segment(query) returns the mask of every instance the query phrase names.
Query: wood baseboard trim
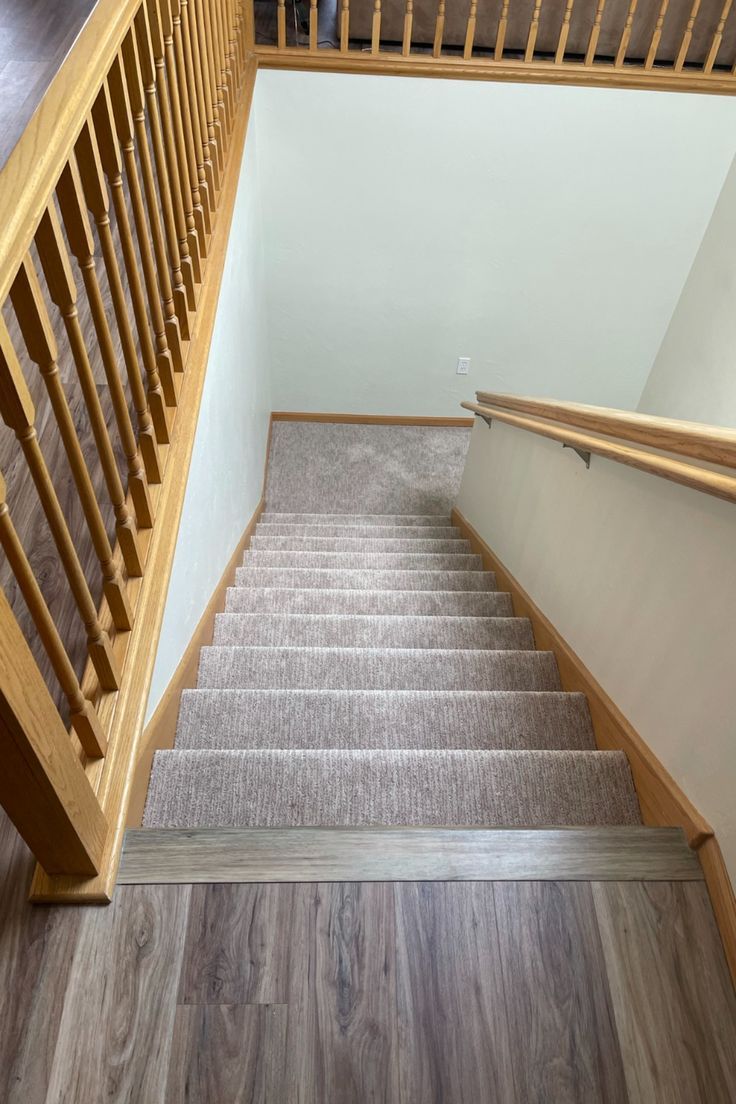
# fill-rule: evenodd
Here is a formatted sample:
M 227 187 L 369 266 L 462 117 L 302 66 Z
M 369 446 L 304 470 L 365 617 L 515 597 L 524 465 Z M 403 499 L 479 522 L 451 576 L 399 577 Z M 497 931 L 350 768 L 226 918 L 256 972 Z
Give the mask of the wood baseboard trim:
M 330 423 L 361 424 L 394 425 L 464 428 L 472 427 L 474 419 L 462 417 L 444 417 L 358 414 L 317 412 L 273 411 L 272 421 L 300 421 Z
M 161 699 L 143 733 L 140 753 L 133 782 L 127 820 L 127 828 L 139 827 L 142 820 L 154 751 L 173 748 L 182 690 L 196 688 L 200 650 L 212 643 L 216 615 L 224 609 L 226 590 L 232 583 L 243 554 L 248 547 L 266 501 L 262 496 L 213 592 L 184 653 Z
M 530 618 L 538 648 L 553 651 L 557 660 L 564 690 L 583 692 L 588 699 L 597 745 L 604 750 L 623 750 L 628 757 L 645 824 L 652 826 L 677 826 L 683 829 L 690 846 L 698 852 L 730 970 L 736 984 L 736 901 L 724 860 L 712 828 L 688 799 L 666 769 L 606 693 L 576 653 L 472 526 L 457 509 L 452 510 L 452 519 L 470 543 L 473 551 L 482 556 L 484 569 L 495 571 L 499 589 L 511 592 L 515 614 Z
M 455 880 L 480 880 L 699 881 L 704 875 L 694 852 L 688 846 L 681 830 L 643 827 L 536 829 L 409 827 L 343 828 L 307 827 L 266 829 L 252 828 L 148 829 L 127 831 L 119 880 L 121 884 L 155 884 L 213 882 L 261 882 Z

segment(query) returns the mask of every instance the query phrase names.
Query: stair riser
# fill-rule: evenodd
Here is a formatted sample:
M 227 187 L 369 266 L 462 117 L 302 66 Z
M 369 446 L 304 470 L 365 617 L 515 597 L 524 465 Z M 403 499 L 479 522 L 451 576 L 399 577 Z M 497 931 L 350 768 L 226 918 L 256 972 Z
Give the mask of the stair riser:
M 403 553 L 295 552 L 261 551 L 245 551 L 242 562 L 243 567 L 288 568 L 311 568 L 345 570 L 427 570 L 470 571 L 483 569 L 480 555 Z
M 323 590 L 304 588 L 278 588 L 232 587 L 226 591 L 225 612 L 229 613 L 366 615 L 377 616 L 397 615 L 426 616 L 505 617 L 513 616 L 513 605 L 509 593 L 493 591 L 484 592 L 400 591 Z
M 219 645 L 368 648 L 475 649 L 533 649 L 534 641 L 530 623 L 525 618 L 507 618 L 377 617 L 314 615 L 255 615 L 226 613 L 217 615 L 213 643 Z
M 422 539 L 459 540 L 463 539 L 459 530 L 453 527 L 429 526 L 375 526 L 347 525 L 295 525 L 259 522 L 255 532 L 259 536 L 307 537 L 328 539 L 333 538 L 408 539 Z
M 276 537 L 256 534 L 251 541 L 250 550 L 263 551 L 300 552 L 366 553 L 453 554 L 470 554 L 470 543 L 465 540 L 387 539 L 357 538 L 319 538 L 294 536 Z
M 273 648 L 215 646 L 201 650 L 198 688 L 309 689 L 379 690 L 388 689 L 485 690 L 557 690 L 561 689 L 556 663 L 551 653 L 527 651 L 501 651 L 491 652 L 387 649 Z
M 235 582 L 237 587 L 306 588 L 352 590 L 443 591 L 493 591 L 496 585 L 495 576 L 492 572 L 473 571 L 377 570 L 345 570 L 309 568 L 305 569 L 252 567 L 237 569 Z
M 395 526 L 420 526 L 447 527 L 451 526 L 451 518 L 447 515 L 405 515 L 387 514 L 383 515 L 307 513 L 303 514 L 264 512 L 260 517 L 259 521 L 264 524 L 328 525 Z
M 396 691 L 186 690 L 182 695 L 176 742 L 177 749 L 376 749 L 561 750 L 568 749 L 593 750 L 595 745 L 587 704 L 582 695 L 557 693 Z

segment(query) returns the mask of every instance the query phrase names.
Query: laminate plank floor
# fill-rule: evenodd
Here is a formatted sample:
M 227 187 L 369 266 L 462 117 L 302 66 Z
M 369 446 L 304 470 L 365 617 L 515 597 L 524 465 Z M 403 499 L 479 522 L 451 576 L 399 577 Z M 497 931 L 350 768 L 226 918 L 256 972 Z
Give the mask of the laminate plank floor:
M 0 1099 L 9 1104 L 96 1104 L 100 1101 L 151 1104 L 262 1102 L 269 1104 L 564 1104 L 569 1101 L 633 1104 L 730 1104 L 736 1097 L 736 1000 L 703 882 L 369 882 L 120 886 L 109 908 L 34 908 L 25 902 L 32 859 L 3 817 L 0 821 L 0 993 Z

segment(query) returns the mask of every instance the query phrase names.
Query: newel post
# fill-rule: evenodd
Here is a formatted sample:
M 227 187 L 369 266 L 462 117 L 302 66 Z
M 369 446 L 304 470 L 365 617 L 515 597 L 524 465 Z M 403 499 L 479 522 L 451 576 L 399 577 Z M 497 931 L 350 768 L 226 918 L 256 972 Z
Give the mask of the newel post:
M 40 672 L 3 592 L 0 589 L 0 802 L 42 867 L 50 874 L 94 875 L 98 872 L 107 829 L 106 820 Z

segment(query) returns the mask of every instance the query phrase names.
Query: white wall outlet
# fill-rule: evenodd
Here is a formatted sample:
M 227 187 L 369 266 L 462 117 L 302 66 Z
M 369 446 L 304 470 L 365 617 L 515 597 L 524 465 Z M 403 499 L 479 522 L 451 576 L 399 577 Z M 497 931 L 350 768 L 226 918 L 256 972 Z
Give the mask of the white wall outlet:
M 456 371 L 458 375 L 466 375 L 469 373 L 470 363 L 470 357 L 459 357 L 457 361 L 457 367 Z

